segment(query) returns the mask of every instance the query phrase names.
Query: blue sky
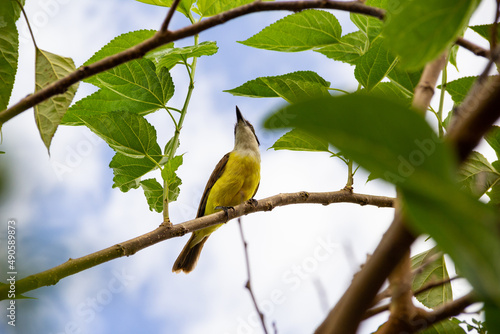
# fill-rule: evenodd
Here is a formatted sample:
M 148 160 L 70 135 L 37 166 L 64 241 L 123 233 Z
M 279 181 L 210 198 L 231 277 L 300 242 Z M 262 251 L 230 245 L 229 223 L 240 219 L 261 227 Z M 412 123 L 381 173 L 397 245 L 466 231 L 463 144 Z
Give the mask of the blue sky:
M 218 230 L 208 241 L 196 270 L 188 275 L 171 273 L 171 266 L 188 237 L 177 238 L 150 247 L 130 257 L 115 260 L 62 280 L 56 285 L 26 293 L 38 299 L 18 301 L 18 332 L 57 334 L 78 330 L 82 333 L 136 332 L 167 333 L 260 333 L 260 326 L 254 322 L 251 299 L 245 288 L 246 276 L 243 250 L 237 226 L 234 221 Z M 112 171 L 107 167 L 114 152 L 103 142 L 83 127 L 61 127 L 54 136 L 50 158 L 40 139 L 30 110 L 4 124 L 1 150 L 8 152 L 0 163 L 7 164 L 10 189 L 0 208 L 0 220 L 15 218 L 18 222 L 18 266 L 22 277 L 146 233 L 161 223 L 161 215 L 149 211 L 141 189 L 124 193 L 112 188 Z M 220 51 L 214 56 L 200 58 L 196 75 L 196 86 L 181 136 L 180 153 L 186 153 L 179 174 L 183 182 L 179 199 L 171 207 L 171 220 L 176 223 L 193 218 L 206 182 L 215 164 L 233 145 L 234 106 L 238 105 L 247 119 L 253 123 L 261 140 L 262 160 L 262 179 L 257 199 L 288 192 L 339 190 L 345 185 L 347 171 L 343 163 L 324 154 L 267 151 L 280 134 L 263 131 L 261 124 L 264 117 L 284 102 L 277 99 L 248 99 L 221 92 L 260 76 L 279 75 L 298 70 L 312 70 L 332 83 L 332 87 L 348 90 L 356 90 L 352 67 L 329 60 L 321 54 L 310 52 L 287 54 L 249 48 L 235 42 L 247 38 L 288 13 L 275 12 L 248 15 L 201 34 L 200 41 L 216 40 Z M 354 273 L 373 250 L 392 218 L 392 210 L 339 204 L 326 207 L 318 205 L 289 206 L 244 217 L 243 222 L 249 248 L 254 290 L 265 311 L 269 323 L 275 321 L 280 333 L 311 333 L 327 313 L 318 294 L 318 285 L 326 292 L 325 301 L 331 308 L 348 285 Z M 130 0 L 28 1 L 26 9 L 34 27 L 38 47 L 74 59 L 77 67 L 118 34 L 141 29 L 158 29 L 167 10 Z M 11 104 L 33 91 L 33 47 L 26 34 L 25 22 L 20 20 L 21 37 L 19 70 Z M 450 67 L 449 79 L 476 74 L 485 62 L 461 49 L 458 57 L 460 73 Z M 355 179 L 355 192 L 394 196 L 393 187 L 378 181 L 366 183 L 366 173 L 360 169 Z M 160 112 L 146 117 L 157 129 L 160 146 L 170 138 L 173 130 L 167 114 Z M 172 71 L 176 92 L 169 105 L 180 108 L 183 104 L 188 78 L 181 67 Z M 473 20 L 492 19 L 493 0 L 483 1 L 481 10 Z M 344 34 L 355 30 L 346 13 L 333 12 L 342 24 Z M 79 99 L 95 90 L 89 85 L 82 83 L 75 99 Z M 177 29 L 189 23 L 180 13 L 176 13 L 172 23 Z M 377 319 L 362 326 L 361 333 L 370 333 L 381 320 Z M 486 46 L 480 38 L 469 31 L 465 37 Z M 462 295 L 469 287 L 457 283 L 456 290 Z M 418 242 L 414 252 L 428 248 L 429 244 Z M 69 168 L 67 173 L 56 172 L 61 163 Z M 0 331 L 14 334 L 2 321 Z M 193 39 L 184 39 L 178 45 L 191 45 Z

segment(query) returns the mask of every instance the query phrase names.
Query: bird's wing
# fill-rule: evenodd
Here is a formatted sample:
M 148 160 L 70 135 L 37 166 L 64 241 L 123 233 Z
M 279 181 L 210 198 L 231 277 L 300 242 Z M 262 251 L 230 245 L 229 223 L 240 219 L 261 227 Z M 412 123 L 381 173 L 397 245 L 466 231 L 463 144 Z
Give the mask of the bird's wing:
M 197 218 L 198 217 L 204 216 L 205 211 L 209 193 L 215 183 L 220 177 L 224 171 L 229 158 L 230 153 L 226 153 L 216 166 L 209 179 L 201 199 L 197 214 Z

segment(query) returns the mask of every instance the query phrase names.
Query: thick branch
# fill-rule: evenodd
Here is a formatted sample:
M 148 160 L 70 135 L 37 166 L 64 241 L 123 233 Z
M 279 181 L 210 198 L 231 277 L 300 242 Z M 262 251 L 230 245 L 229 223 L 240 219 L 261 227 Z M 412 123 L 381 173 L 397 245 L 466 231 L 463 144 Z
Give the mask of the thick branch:
M 187 233 L 224 222 L 246 214 L 262 211 L 271 211 L 276 207 L 294 204 L 304 203 L 328 205 L 334 203 L 353 203 L 363 205 L 372 205 L 380 207 L 393 207 L 393 199 L 388 197 L 357 194 L 342 190 L 334 192 L 314 193 L 303 192 L 283 194 L 279 194 L 265 199 L 259 200 L 257 204 L 253 202 L 248 202 L 235 207 L 234 210 L 228 210 L 227 216 L 223 211 L 171 226 L 161 225 L 153 231 L 88 255 L 75 259 L 71 259 L 60 265 L 40 273 L 29 276 L 16 282 L 16 292 L 20 294 L 44 286 L 53 285 L 63 278 L 120 257 L 132 255 L 138 251 L 157 243 L 168 239 L 181 236 Z M 3 284 L 0 288 L 0 300 L 6 299 L 9 286 Z
M 0 126 L 12 118 L 24 111 L 55 95 L 64 93 L 70 86 L 84 79 L 107 70 L 131 60 L 141 58 L 148 52 L 162 45 L 194 35 L 238 17 L 255 12 L 284 10 L 297 11 L 314 8 L 322 8 L 342 10 L 376 17 L 382 19 L 386 11 L 365 5 L 359 1 L 309 0 L 311 1 L 291 1 L 269 2 L 257 1 L 216 15 L 181 29 L 173 31 L 165 30 L 170 18 L 166 18 L 164 25 L 165 31 L 161 30 L 151 38 L 131 48 L 109 57 L 105 58 L 90 65 L 81 67 L 67 76 L 24 98 L 14 105 L 0 113 Z M 169 11 L 169 16 L 173 15 L 173 11 Z
M 436 87 L 437 81 L 442 70 L 446 64 L 446 55 L 442 55 L 426 65 L 423 72 L 418 84 L 415 90 L 414 98 L 412 104 L 416 109 L 420 110 L 424 114 L 429 106 L 432 98 L 434 94 L 434 88 Z
M 409 232 L 402 220 L 401 214 L 396 214 L 394 220 L 374 252 L 363 268 L 354 278 L 351 284 L 342 297 L 331 311 L 323 323 L 318 328 L 315 333 L 319 334 L 328 333 L 332 334 L 337 333 L 342 334 L 355 333 L 360 321 L 381 286 L 394 268 L 408 251 L 410 246 L 415 239 L 413 235 Z

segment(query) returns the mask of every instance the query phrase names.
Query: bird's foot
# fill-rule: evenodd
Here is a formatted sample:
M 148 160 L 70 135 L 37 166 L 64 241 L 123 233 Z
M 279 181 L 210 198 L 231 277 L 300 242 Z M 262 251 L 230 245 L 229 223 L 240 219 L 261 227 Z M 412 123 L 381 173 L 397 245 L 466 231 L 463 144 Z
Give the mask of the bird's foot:
M 223 210 L 226 216 L 226 224 L 229 219 L 229 210 L 233 210 L 234 212 L 234 207 L 230 206 L 218 206 L 214 208 L 217 210 Z
M 252 198 L 248 200 L 247 203 L 248 203 L 254 207 L 256 207 L 258 205 L 258 201 L 256 199 Z

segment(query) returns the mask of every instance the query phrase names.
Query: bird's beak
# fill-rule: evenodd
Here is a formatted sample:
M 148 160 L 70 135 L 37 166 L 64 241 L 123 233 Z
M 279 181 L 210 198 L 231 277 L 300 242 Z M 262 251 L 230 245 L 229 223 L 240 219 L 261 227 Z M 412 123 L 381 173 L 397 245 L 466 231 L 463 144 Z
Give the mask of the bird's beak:
M 238 107 L 236 105 L 236 110 L 237 122 L 241 122 L 239 121 L 245 122 L 245 120 L 242 115 Z

